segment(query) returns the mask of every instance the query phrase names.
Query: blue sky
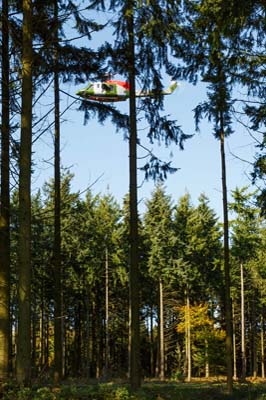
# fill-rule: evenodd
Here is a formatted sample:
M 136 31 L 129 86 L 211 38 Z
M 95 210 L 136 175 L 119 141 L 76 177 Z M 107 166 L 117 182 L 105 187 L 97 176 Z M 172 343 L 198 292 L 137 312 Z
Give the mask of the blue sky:
M 169 176 L 165 183 L 166 192 L 171 195 L 175 204 L 186 191 L 190 193 L 193 204 L 197 204 L 197 199 L 201 193 L 205 193 L 210 201 L 210 205 L 218 215 L 222 216 L 221 172 L 220 163 L 220 143 L 213 137 L 210 123 L 202 122 L 200 132 L 195 132 L 193 109 L 205 97 L 205 87 L 200 82 L 196 87 L 185 82 L 171 95 L 165 97 L 165 111 L 172 119 L 176 119 L 186 133 L 196 135 L 185 143 L 185 149 L 181 152 L 176 145 L 169 148 L 164 146 L 148 145 L 158 157 L 167 161 L 171 158 L 173 166 L 181 169 L 174 174 Z M 62 166 L 71 170 L 75 175 L 72 187 L 74 191 L 83 191 L 89 186 L 94 193 L 105 193 L 109 190 L 120 203 L 127 192 L 129 187 L 129 176 L 128 142 L 123 139 L 123 133 L 116 132 L 115 128 L 109 121 L 101 126 L 96 119 L 90 120 L 86 126 L 83 122 L 83 113 L 77 110 L 78 102 L 64 115 L 65 120 L 62 124 L 61 131 L 61 158 Z M 235 132 L 226 142 L 227 173 L 228 181 L 228 192 L 238 186 L 243 186 L 250 183 L 249 175 L 251 168 L 249 164 L 239 160 L 237 157 L 247 160 L 252 161 L 254 153 L 254 142 L 244 127 L 238 125 Z M 53 148 L 50 135 L 45 134 L 36 146 L 34 158 L 38 163 L 33 181 L 33 191 L 38 188 L 53 175 L 53 168 L 47 161 L 53 156 Z M 139 170 L 138 177 L 139 190 L 138 195 L 140 212 L 145 211 L 145 200 L 149 198 L 154 187 L 154 182 L 143 182 L 143 172 Z M 129 101 L 116 104 L 123 112 L 128 112 Z M 146 136 L 145 126 L 139 124 L 139 135 L 142 139 Z M 77 89 L 73 86 L 63 87 L 69 94 L 74 95 Z M 73 100 L 62 94 L 62 106 Z M 143 160 L 138 160 L 138 166 L 143 166 Z M 140 150 L 139 155 L 143 155 Z
M 178 172 L 169 176 L 165 184 L 166 192 L 171 195 L 175 204 L 186 191 L 190 193 L 193 204 L 197 204 L 197 199 L 201 193 L 205 193 L 210 201 L 210 205 L 216 212 L 218 216 L 222 215 L 221 174 L 220 161 L 220 146 L 218 141 L 212 136 L 212 126 L 205 121 L 201 123 L 200 133 L 195 133 L 195 128 L 193 110 L 206 96 L 205 84 L 199 82 L 196 87 L 186 82 L 181 82 L 181 86 L 170 96 L 165 96 L 165 114 L 169 114 L 171 119 L 176 119 L 186 134 L 196 134 L 185 143 L 185 151 L 180 151 L 175 145 L 168 149 L 164 146 L 148 145 L 158 157 L 167 161 L 171 158 L 173 166 L 180 168 Z M 94 118 L 85 126 L 83 120 L 83 114 L 77 110 L 79 103 L 77 102 L 64 114 L 61 129 L 61 162 L 63 167 L 68 168 L 75 174 L 72 187 L 73 191 L 83 191 L 89 186 L 94 194 L 110 192 L 121 203 L 129 188 L 129 173 L 128 142 L 123 140 L 123 133 L 116 133 L 116 129 L 108 122 L 102 126 Z M 251 167 L 248 163 L 240 161 L 239 158 L 252 162 L 255 151 L 254 142 L 244 127 L 238 124 L 234 124 L 235 132 L 226 142 L 227 175 L 229 199 L 231 190 L 246 185 L 250 184 L 250 177 Z M 48 179 L 53 176 L 53 168 L 50 162 L 53 156 L 53 147 L 51 138 L 52 132 L 44 134 L 34 147 L 35 152 L 34 157 L 36 164 L 32 187 L 33 191 L 37 190 Z M 154 182 L 143 182 L 143 172 L 139 171 L 138 178 L 139 187 L 138 195 L 140 212 L 145 211 L 145 201 L 149 198 L 154 187 Z M 64 85 L 61 89 L 73 96 L 77 90 L 85 86 Z M 97 46 L 107 39 L 106 32 L 87 44 L 91 47 L 92 43 Z M 97 13 L 94 19 L 104 24 L 109 17 L 110 13 Z M 74 100 L 62 93 L 61 108 L 62 110 Z M 117 103 L 117 107 L 124 112 L 128 112 L 129 102 Z M 146 133 L 145 125 L 139 124 L 139 136 L 143 141 Z M 165 78 L 164 84 L 168 87 L 170 78 Z M 143 160 L 139 160 L 139 167 L 143 166 Z

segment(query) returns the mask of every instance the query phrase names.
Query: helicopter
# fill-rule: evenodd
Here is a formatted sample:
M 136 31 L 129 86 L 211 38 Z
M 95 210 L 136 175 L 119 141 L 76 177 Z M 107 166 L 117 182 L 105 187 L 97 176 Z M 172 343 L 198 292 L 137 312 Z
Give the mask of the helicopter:
M 102 102 L 116 102 L 123 101 L 127 100 L 130 96 L 130 87 L 129 83 L 124 81 L 110 79 L 105 81 L 91 82 L 88 85 L 85 89 L 79 90 L 76 94 L 84 99 Z M 172 93 L 176 89 L 177 85 L 177 81 L 172 81 L 168 89 L 159 92 L 154 90 L 137 90 L 135 94 L 136 97 L 146 97 L 158 95 L 168 95 Z

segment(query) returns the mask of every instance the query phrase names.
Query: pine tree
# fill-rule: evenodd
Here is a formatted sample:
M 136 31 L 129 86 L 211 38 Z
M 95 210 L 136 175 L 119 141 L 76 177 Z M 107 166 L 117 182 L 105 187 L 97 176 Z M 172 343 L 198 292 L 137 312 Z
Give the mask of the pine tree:
M 55 363 L 54 380 L 57 384 L 63 375 L 63 328 L 62 311 L 63 307 L 62 300 L 62 282 L 61 249 L 61 184 L 60 180 L 61 176 L 60 155 L 60 104 L 59 81 L 59 28 L 58 1 L 54 0 L 54 23 L 55 25 L 53 43 L 54 41 L 54 103 L 55 107 L 54 114 L 54 124 L 55 128 L 54 139 L 54 242 L 53 257 L 55 273 L 55 292 L 54 296 L 55 300 L 55 310 L 54 314 L 55 324 L 55 334 L 54 338 L 55 348 Z
M 10 358 L 10 306 L 10 159 L 9 155 L 10 147 L 10 142 L 9 138 L 10 132 L 10 112 L 9 69 L 9 24 L 8 11 L 9 13 L 8 1 L 4 0 L 2 4 L 2 17 L 1 19 L 2 25 L 2 93 L 1 148 L 1 183 L 0 236 L 0 326 L 0 379 L 4 380 L 8 377 Z
M 140 386 L 139 313 L 139 295 L 138 282 L 139 278 L 138 253 L 138 240 L 137 185 L 137 164 L 136 147 L 140 140 L 137 136 L 135 90 L 135 79 L 140 78 L 144 88 L 146 89 L 152 86 L 156 94 L 162 86 L 160 69 L 165 62 L 165 52 L 162 48 L 162 43 L 158 44 L 157 39 L 147 31 L 144 36 L 147 13 L 151 15 L 156 10 L 156 17 L 163 14 L 163 3 L 156 7 L 149 3 L 141 3 L 137 6 L 133 0 L 114 2 L 92 1 L 90 6 L 105 9 L 107 2 L 110 10 L 115 11 L 120 17 L 113 23 L 116 38 L 114 47 L 109 44 L 105 46 L 106 54 L 111 60 L 110 64 L 114 73 L 119 73 L 125 76 L 130 82 L 130 93 L 129 132 L 128 136 L 130 148 L 129 152 L 130 164 L 130 236 L 129 241 L 130 263 L 130 289 L 129 293 L 130 303 L 130 323 L 129 342 L 130 376 L 131 384 L 134 389 Z M 147 98 L 141 102 L 145 117 L 150 127 L 148 137 L 152 143 L 154 139 L 163 141 L 167 144 L 174 142 L 182 147 L 183 141 L 186 137 L 181 130 L 175 123 L 160 115 L 163 105 L 161 96 L 155 96 L 153 100 Z M 174 170 L 169 163 L 163 163 L 156 157 L 152 155 L 149 162 L 144 165 L 145 176 L 156 178 L 159 174 L 160 178 L 165 178 L 168 172 L 173 172 Z
M 147 210 L 144 216 L 144 229 L 148 238 L 147 253 L 147 260 L 149 273 L 158 286 L 158 320 L 159 342 L 159 376 L 162 381 L 165 377 L 165 346 L 164 339 L 165 335 L 164 326 L 164 290 L 167 283 L 167 278 L 164 276 L 172 269 L 173 255 L 173 245 L 172 210 L 171 201 L 170 197 L 166 195 L 163 185 L 158 183 L 152 195 L 151 200 L 147 201 Z
M 18 331 L 18 339 L 16 373 L 16 378 L 19 383 L 29 383 L 31 378 L 31 340 L 30 327 L 31 319 L 30 315 L 31 295 L 31 156 L 32 134 L 32 67 L 33 63 L 32 52 L 32 4 L 31 0 L 23 0 L 22 6 L 23 10 L 22 74 L 22 96 L 21 129 L 20 154 L 19 165 L 20 169 L 19 174 L 19 245 L 18 249 L 19 265 L 18 304 L 19 308 Z
M 220 297 L 222 275 L 221 270 L 222 248 L 220 239 L 222 235 L 215 212 L 209 206 L 209 199 L 202 193 L 198 199 L 199 203 L 191 215 L 189 219 L 188 233 L 190 238 L 188 250 L 190 261 L 190 265 L 193 265 L 193 269 L 198 269 L 199 280 L 194 282 L 194 291 L 199 301 L 205 302 L 206 301 L 215 300 Z
M 227 193 L 225 150 L 225 138 L 232 133 L 231 121 L 232 111 L 232 74 L 236 71 L 237 67 L 233 62 L 235 55 L 233 50 L 239 36 L 239 25 L 235 28 L 230 24 L 225 26 L 224 21 L 224 9 L 221 5 L 221 1 L 217 0 L 211 4 L 207 1 L 203 1 L 196 5 L 187 3 L 187 7 L 190 21 L 188 25 L 187 34 L 184 40 L 184 44 L 190 45 L 191 51 L 182 55 L 186 65 L 176 72 L 190 78 L 194 82 L 199 74 L 203 80 L 208 83 L 207 90 L 207 100 L 196 107 L 195 114 L 196 128 L 198 129 L 200 120 L 204 117 L 208 117 L 209 121 L 213 122 L 213 133 L 220 143 L 221 170 L 222 180 L 223 206 L 224 230 L 224 264 L 225 316 L 226 326 L 227 384 L 228 392 L 232 393 L 233 386 L 232 375 L 232 315 L 230 293 L 230 285 L 229 235 Z M 230 42 L 233 46 L 227 46 Z M 197 37 L 201 38 L 200 42 Z
M 232 192 L 234 202 L 230 204 L 231 209 L 236 213 L 235 219 L 232 222 L 232 253 L 238 262 L 238 269 L 240 269 L 241 289 L 241 378 L 245 381 L 247 369 L 246 348 L 245 300 L 245 295 L 246 289 L 245 289 L 248 271 L 246 270 L 250 260 L 253 259 L 260 245 L 260 239 L 258 221 L 259 223 L 259 211 L 250 204 L 255 193 L 247 193 L 247 187 L 241 189 L 237 188 Z

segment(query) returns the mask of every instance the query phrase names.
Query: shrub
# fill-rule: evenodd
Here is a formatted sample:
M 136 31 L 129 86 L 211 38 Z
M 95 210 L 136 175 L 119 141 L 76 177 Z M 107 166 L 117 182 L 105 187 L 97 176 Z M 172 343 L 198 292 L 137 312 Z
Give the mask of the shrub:
M 37 390 L 33 398 L 33 400 L 56 400 L 57 398 L 57 396 L 53 393 L 52 393 L 50 389 L 46 387 L 42 387 Z

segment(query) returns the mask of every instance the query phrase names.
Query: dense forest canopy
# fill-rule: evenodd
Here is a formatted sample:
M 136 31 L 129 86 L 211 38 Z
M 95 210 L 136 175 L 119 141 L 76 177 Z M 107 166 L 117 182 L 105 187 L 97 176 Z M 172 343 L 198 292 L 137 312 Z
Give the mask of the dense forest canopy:
M 0 380 L 7 381 L 11 376 L 20 384 L 30 385 L 33 379 L 45 380 L 52 377 L 56 383 L 67 377 L 106 380 L 130 377 L 133 388 L 139 386 L 141 378 L 182 379 L 227 375 L 228 392 L 232 392 L 232 378 L 265 377 L 265 281 L 266 277 L 265 176 L 265 7 L 263 1 L 203 0 L 194 1 L 134 0 L 115 1 L 25 0 L 21 2 L 3 0 L 1 7 L 1 174 L 0 243 Z M 64 86 L 106 79 L 107 74 L 119 74 L 131 83 L 129 112 L 113 104 L 81 99 L 79 108 L 88 127 L 95 117 L 101 125 L 110 120 L 114 128 L 129 145 L 130 183 L 122 205 L 109 191 L 96 195 L 90 187 L 85 192 L 72 190 L 73 173 L 63 167 L 61 138 L 62 124 L 72 103 L 63 106 Z M 222 188 L 223 224 L 210 205 L 210 200 L 203 192 L 194 205 L 188 192 L 175 199 L 168 194 L 164 182 L 177 168 L 152 150 L 154 142 L 168 147 L 171 143 L 185 152 L 185 143 L 192 137 L 164 111 L 163 81 L 165 76 L 170 79 L 206 83 L 206 93 L 195 109 L 195 133 L 200 127 L 202 120 L 207 119 L 220 146 Z M 236 133 L 235 120 L 251 134 L 256 154 L 251 181 L 257 187 L 236 187 L 231 193 L 232 201 L 227 201 L 225 142 Z M 40 147 L 35 144 L 52 137 L 53 158 L 47 162 L 53 165 L 53 173 L 37 191 L 32 191 L 32 178 Z M 155 185 L 142 214 L 137 211 L 137 169 L 141 169 L 144 178 L 154 180 Z M 113 16 L 105 24 L 95 21 L 95 10 L 106 12 Z M 136 100 L 134 86 L 137 81 L 143 91 L 152 91 L 153 95 Z M 99 33 L 108 32 L 106 41 L 99 44 Z M 139 124 L 144 124 L 146 139 L 138 133 Z M 140 160 L 137 156 L 137 147 L 146 153 Z

